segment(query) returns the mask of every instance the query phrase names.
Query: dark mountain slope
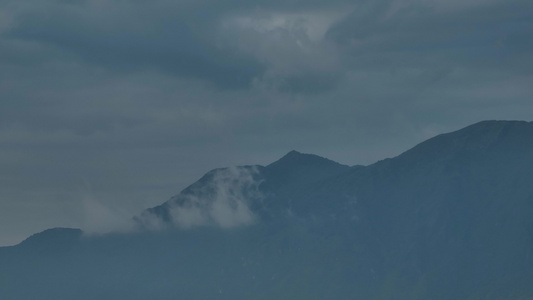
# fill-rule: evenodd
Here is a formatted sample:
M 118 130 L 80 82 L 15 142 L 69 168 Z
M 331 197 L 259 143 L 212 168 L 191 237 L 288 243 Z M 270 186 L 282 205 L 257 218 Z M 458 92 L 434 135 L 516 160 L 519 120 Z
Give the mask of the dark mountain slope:
M 301 207 L 307 207 L 310 203 L 327 203 L 324 210 L 346 220 L 354 220 L 354 227 L 371 234 L 364 242 L 374 247 L 384 263 L 378 273 L 385 279 L 396 282 L 395 289 L 411 285 L 413 289 L 420 284 L 458 299 L 477 292 L 486 296 L 491 293 L 506 298 L 512 290 L 521 290 L 526 277 L 531 284 L 533 247 L 533 123 L 491 121 L 478 123 L 453 133 L 441 135 L 422 143 L 401 155 L 323 182 L 315 188 L 299 196 Z M 345 199 L 353 196 L 354 205 L 348 210 Z M 394 273 L 394 279 L 386 279 Z

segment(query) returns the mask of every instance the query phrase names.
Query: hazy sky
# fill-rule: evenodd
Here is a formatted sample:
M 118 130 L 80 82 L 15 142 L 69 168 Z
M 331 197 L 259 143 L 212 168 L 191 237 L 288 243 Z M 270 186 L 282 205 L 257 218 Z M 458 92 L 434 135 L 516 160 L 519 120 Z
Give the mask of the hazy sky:
M 57 226 L 105 228 L 144 209 L 163 202 L 212 168 L 244 164 L 268 164 L 293 149 L 324 156 L 345 164 L 365 164 L 396 155 L 429 137 L 487 119 L 533 120 L 533 2 L 529 0 L 304 0 L 46 0 L 0 0 L 0 245 L 13 244 L 38 231 Z

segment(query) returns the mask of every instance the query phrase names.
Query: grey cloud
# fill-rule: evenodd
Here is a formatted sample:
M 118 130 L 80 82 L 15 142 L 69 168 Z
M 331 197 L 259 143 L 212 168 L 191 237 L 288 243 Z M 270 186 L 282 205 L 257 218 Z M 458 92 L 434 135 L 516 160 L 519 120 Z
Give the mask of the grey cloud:
M 180 7 L 170 6 L 159 9 L 139 3 L 127 5 L 110 2 L 105 4 L 101 3 L 88 2 L 94 4 L 73 7 L 50 3 L 49 7 L 23 10 L 16 16 L 13 27 L 6 35 L 9 39 L 32 41 L 54 46 L 67 53 L 78 55 L 89 63 L 94 63 L 115 69 L 129 71 L 153 68 L 182 76 L 206 79 L 222 87 L 246 86 L 252 77 L 259 73 L 263 66 L 242 54 L 239 55 L 217 48 L 211 34 L 214 26 L 212 17 L 217 18 L 208 12 L 201 12 L 202 20 L 194 19 L 180 11 Z M 170 14 L 165 9 L 171 10 L 175 14 Z

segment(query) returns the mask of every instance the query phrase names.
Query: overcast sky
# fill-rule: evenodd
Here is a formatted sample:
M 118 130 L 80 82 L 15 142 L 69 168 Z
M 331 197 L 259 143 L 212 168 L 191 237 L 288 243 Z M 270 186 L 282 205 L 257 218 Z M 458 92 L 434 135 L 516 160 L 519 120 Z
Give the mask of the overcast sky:
M 245 164 L 268 164 L 291 150 L 317 154 L 348 165 L 367 164 L 399 154 L 427 138 L 486 119 L 533 120 L 533 3 L 529 0 L 267 0 L 0 0 L 0 246 L 17 243 L 32 233 L 59 226 L 87 228 L 113 226 L 116 219 L 131 217 L 145 208 L 160 204 L 212 168 Z

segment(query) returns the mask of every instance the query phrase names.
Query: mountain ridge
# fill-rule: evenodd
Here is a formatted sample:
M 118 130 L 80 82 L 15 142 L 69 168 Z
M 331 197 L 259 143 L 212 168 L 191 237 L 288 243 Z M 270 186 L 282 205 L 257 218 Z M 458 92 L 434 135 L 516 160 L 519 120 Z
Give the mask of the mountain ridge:
M 0 277 L 0 295 L 8 299 L 57 299 L 58 290 L 78 299 L 126 297 L 130 299 L 171 299 L 168 295 L 189 299 L 375 299 L 404 300 L 419 299 L 533 299 L 533 133 L 533 122 L 486 121 L 429 139 L 395 157 L 361 167 L 348 167 L 318 156 L 292 151 L 268 166 L 247 166 L 212 170 L 179 194 L 158 207 L 166 208 L 168 227 L 178 230 L 144 230 L 126 235 L 118 234 L 80 239 L 77 231 L 69 231 L 56 243 L 53 235 L 63 236 L 61 229 L 34 236 L 23 245 L 0 249 L 0 265 L 8 276 Z M 24 288 L 25 282 L 31 283 L 35 292 Z M 40 244 L 55 246 L 42 248 Z

